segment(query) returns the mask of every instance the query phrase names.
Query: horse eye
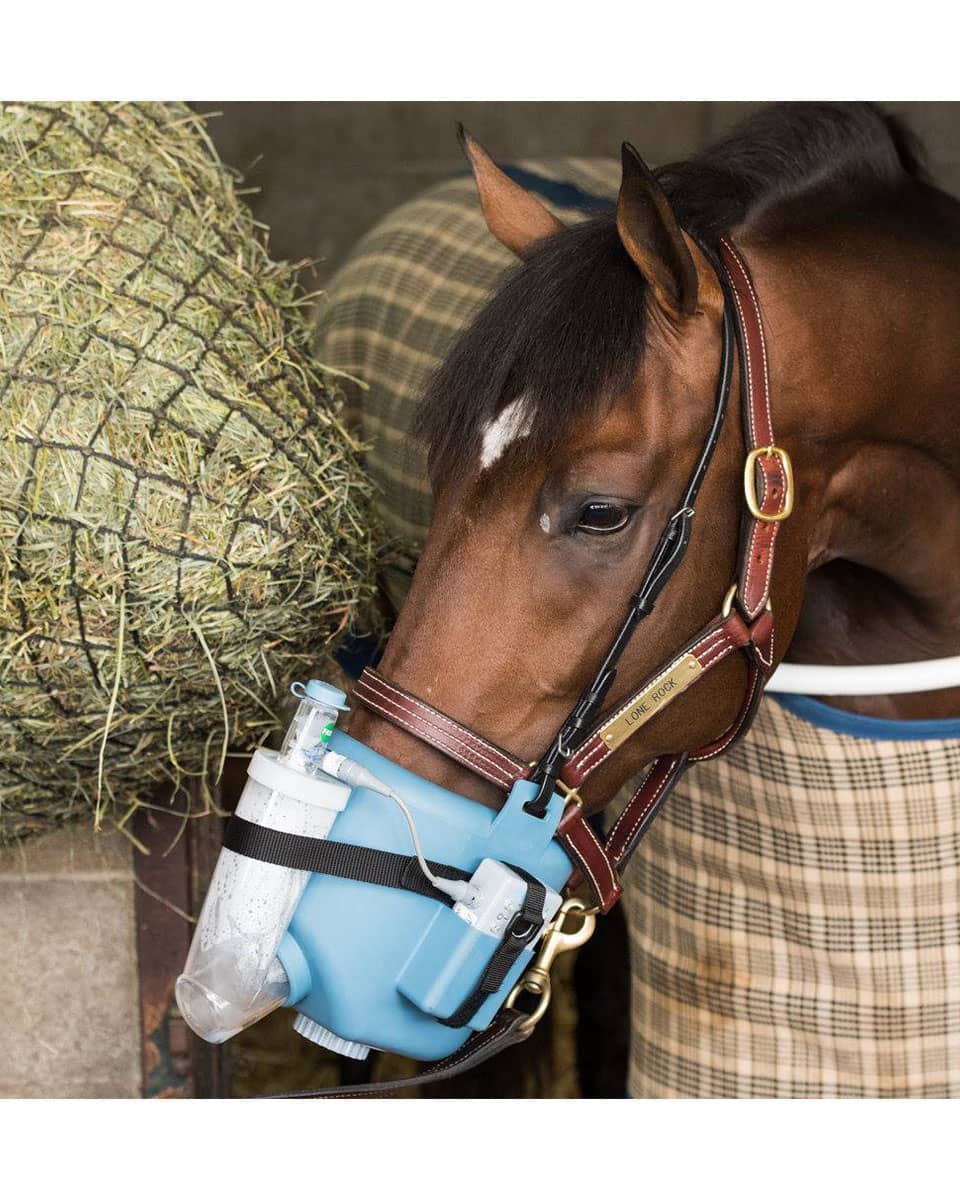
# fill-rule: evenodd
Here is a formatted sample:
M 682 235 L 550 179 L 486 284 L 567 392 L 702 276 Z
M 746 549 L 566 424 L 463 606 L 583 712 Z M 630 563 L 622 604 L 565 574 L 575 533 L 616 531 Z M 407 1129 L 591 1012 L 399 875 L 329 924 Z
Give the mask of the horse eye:
M 604 502 L 592 502 L 583 506 L 578 517 L 576 531 L 599 535 L 615 533 L 621 530 L 629 523 L 634 510 L 624 505 Z

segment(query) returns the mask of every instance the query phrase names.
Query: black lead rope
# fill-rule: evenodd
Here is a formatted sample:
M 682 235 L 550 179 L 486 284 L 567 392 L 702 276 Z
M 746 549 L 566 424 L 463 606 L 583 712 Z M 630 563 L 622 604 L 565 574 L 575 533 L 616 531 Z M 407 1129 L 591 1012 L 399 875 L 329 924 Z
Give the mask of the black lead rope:
M 598 713 L 616 677 L 617 664 L 638 624 L 651 613 L 662 590 L 682 560 L 690 540 L 696 499 L 717 445 L 728 406 L 734 357 L 734 326 L 729 293 L 723 272 L 717 269 L 724 294 L 721 359 L 712 424 L 678 509 L 666 524 L 648 565 L 639 589 L 632 597 L 627 615 L 592 682 L 588 685 L 530 778 L 540 785 L 537 795 L 524 805 L 524 810 L 536 817 L 544 818 L 565 759 L 575 752 Z M 701 247 L 713 265 L 714 260 L 705 247 Z

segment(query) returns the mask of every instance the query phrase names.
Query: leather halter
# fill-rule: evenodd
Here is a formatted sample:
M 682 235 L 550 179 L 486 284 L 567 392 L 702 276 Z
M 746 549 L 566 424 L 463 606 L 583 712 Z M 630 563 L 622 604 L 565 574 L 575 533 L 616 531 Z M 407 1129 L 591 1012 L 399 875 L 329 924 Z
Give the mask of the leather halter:
M 723 350 L 714 421 L 679 508 L 668 522 L 620 630 L 597 673 L 539 763 L 532 767 L 369 668 L 364 671 L 353 690 L 354 699 L 507 792 L 518 779 L 535 779 L 542 787 L 528 811 L 540 815 L 556 786 L 569 798 L 556 835 L 592 890 L 599 910 L 607 913 L 622 893 L 619 873 L 687 765 L 722 753 L 749 727 L 774 661 L 774 624 L 770 601 L 771 578 L 779 526 L 793 509 L 793 481 L 789 455 L 774 442 L 766 345 L 758 300 L 744 262 L 730 241 L 720 238 L 716 267 L 724 292 Z M 739 346 L 745 446 L 744 489 L 747 512 L 742 526 L 737 582 L 729 589 L 720 613 L 611 713 L 591 725 L 616 675 L 616 664 L 637 624 L 652 610 L 657 596 L 681 560 L 689 541 L 695 500 L 721 430 L 731 383 L 730 325 L 735 327 Z M 744 698 L 735 721 L 718 739 L 695 750 L 663 755 L 655 760 L 602 845 L 586 820 L 578 789 L 639 726 L 735 651 L 744 654 L 749 672 Z

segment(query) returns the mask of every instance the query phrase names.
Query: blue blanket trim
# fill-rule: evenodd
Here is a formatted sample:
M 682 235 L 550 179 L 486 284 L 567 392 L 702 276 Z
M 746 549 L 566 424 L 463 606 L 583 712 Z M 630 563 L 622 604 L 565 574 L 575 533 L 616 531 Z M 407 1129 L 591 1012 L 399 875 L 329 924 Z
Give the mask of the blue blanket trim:
M 612 211 L 614 207 L 614 199 L 587 192 L 572 183 L 554 180 L 515 165 L 506 165 L 501 168 L 511 180 L 556 206 L 576 209 L 593 214 Z
M 835 708 L 811 697 L 786 694 L 774 694 L 770 697 L 788 711 L 813 725 L 857 738 L 881 741 L 907 741 L 960 739 L 960 718 L 925 720 L 891 720 L 860 715 Z
M 609 212 L 614 208 L 614 202 L 611 198 L 599 196 L 584 191 L 572 183 L 553 180 L 517 166 L 509 165 L 503 168 L 505 174 L 512 180 L 521 186 L 537 194 L 550 203 L 560 207 L 579 209 L 589 212 Z
M 373 634 L 363 631 L 351 630 L 343 638 L 334 655 L 335 660 L 352 679 L 358 679 L 365 667 L 376 667 L 382 657 L 383 647 L 380 642 Z

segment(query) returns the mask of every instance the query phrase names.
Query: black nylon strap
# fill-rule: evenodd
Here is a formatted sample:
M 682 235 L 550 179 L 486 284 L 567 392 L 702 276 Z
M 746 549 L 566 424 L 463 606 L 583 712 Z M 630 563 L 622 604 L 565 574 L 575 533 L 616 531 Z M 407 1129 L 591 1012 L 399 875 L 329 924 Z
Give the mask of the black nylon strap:
M 453 900 L 432 886 L 423 873 L 417 858 L 377 849 L 283 832 L 256 824 L 234 815 L 227 826 L 223 846 L 236 853 L 277 865 L 414 892 L 452 906 Z M 432 873 L 442 878 L 468 880 L 470 873 L 455 867 L 427 860 Z
M 448 1018 L 437 1018 L 441 1024 L 456 1028 L 464 1026 L 472 1019 L 488 997 L 498 991 L 521 953 L 537 935 L 543 926 L 546 889 L 541 882 L 521 868 L 506 864 L 528 883 L 522 907 L 507 927 L 499 945 L 487 965 L 475 989 Z

